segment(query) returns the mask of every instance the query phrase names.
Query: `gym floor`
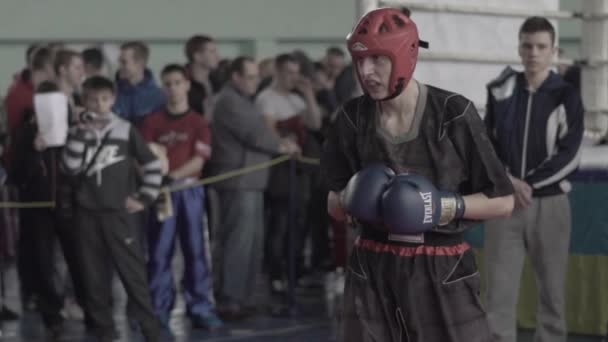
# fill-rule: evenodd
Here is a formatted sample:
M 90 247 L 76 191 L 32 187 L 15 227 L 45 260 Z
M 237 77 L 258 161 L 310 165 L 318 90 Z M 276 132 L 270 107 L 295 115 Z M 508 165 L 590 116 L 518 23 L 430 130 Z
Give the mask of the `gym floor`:
M 294 342 L 332 342 L 332 322 L 327 317 L 325 313 L 324 293 L 321 287 L 312 287 L 307 289 L 298 289 L 297 294 L 297 314 L 292 317 L 277 317 L 271 314 L 274 308 L 280 307 L 278 300 L 271 300 L 270 296 L 260 295 L 258 302 L 263 304 L 257 314 L 245 320 L 226 324 L 224 328 L 212 333 L 198 330 L 191 330 L 189 321 L 184 316 L 183 301 L 178 300 L 170 324 L 173 335 L 173 340 L 177 342 L 204 341 L 216 342 L 225 341 L 243 341 L 254 342 L 271 341 Z M 16 283 L 15 270 L 11 269 L 8 273 L 7 280 L 7 297 L 6 307 L 19 313 L 21 319 L 14 321 L 6 321 L 2 323 L 2 332 L 1 341 L 12 342 L 28 342 L 47 341 L 44 330 L 38 314 L 34 312 L 21 311 Z M 126 299 L 118 281 L 114 281 L 114 291 L 117 295 L 115 311 L 115 318 L 121 337 L 120 341 L 128 342 L 141 341 L 140 337 L 130 329 L 125 316 L 125 309 Z M 89 341 L 85 334 L 81 322 L 66 320 L 66 330 L 60 341 Z M 599 342 L 603 341 L 601 337 L 586 336 L 570 336 L 568 342 Z M 533 341 L 533 331 L 520 331 L 519 342 Z M 264 289 L 260 287 L 260 293 L 264 294 Z

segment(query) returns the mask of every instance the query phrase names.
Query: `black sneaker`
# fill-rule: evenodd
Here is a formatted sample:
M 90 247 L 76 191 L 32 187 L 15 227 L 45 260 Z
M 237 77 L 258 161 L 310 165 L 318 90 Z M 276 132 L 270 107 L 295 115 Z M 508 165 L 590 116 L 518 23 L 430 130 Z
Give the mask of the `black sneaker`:
M 46 333 L 50 341 L 56 341 L 60 340 L 64 332 L 64 326 L 62 322 L 61 322 L 50 325 L 46 329 Z
M 237 321 L 242 320 L 246 318 L 252 314 L 252 312 L 250 312 L 244 307 L 235 303 L 230 304 L 226 304 L 220 305 L 219 304 L 217 310 L 219 315 L 223 320 L 230 321 Z
M 191 320 L 192 324 L 195 329 L 202 329 L 210 331 L 215 331 L 221 328 L 224 324 L 222 320 L 214 313 L 210 313 L 205 315 L 192 315 Z

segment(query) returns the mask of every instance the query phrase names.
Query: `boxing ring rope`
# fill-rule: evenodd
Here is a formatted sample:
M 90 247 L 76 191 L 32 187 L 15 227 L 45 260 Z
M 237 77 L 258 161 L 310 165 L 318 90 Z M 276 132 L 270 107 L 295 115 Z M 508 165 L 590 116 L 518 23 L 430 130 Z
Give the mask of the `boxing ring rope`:
M 509 64 L 520 65 L 520 59 L 516 57 L 508 57 L 496 55 L 487 55 L 473 54 L 459 53 L 435 52 L 425 51 L 423 50 L 419 52 L 419 60 L 426 61 L 444 62 L 486 64 L 494 64 L 507 65 Z M 568 65 L 579 64 L 585 64 L 588 62 L 571 59 L 561 59 L 554 64 L 564 64 Z M 608 60 L 603 62 L 608 64 Z M 593 61 L 592 63 L 597 63 L 597 61 Z
M 498 64 L 502 65 L 511 64 L 518 65 L 521 63 L 519 58 L 515 57 L 508 57 L 496 55 L 470 54 L 462 53 L 435 52 L 423 51 L 419 51 L 419 60 L 428 61 L 439 61 L 461 63 L 465 63 Z M 608 64 L 608 59 L 589 58 L 581 59 L 575 59 L 563 58 L 554 62 L 554 65 L 578 65 L 591 68 L 596 67 L 600 67 Z
M 541 16 L 556 20 L 582 20 L 581 49 L 582 59 L 561 59 L 554 64 L 581 65 L 581 93 L 586 110 L 585 117 L 585 139 L 595 144 L 608 136 L 608 1 L 600 0 L 588 0 L 581 2 L 582 11 L 541 10 L 543 9 L 532 10 L 520 8 L 458 4 L 422 3 L 418 1 L 398 0 L 357 0 L 357 18 L 372 9 L 385 6 L 396 7 L 407 7 L 413 12 L 441 13 L 462 15 L 464 19 L 469 15 L 489 17 L 523 18 L 531 16 Z M 430 62 L 444 62 L 477 64 L 520 65 L 520 60 L 516 57 L 490 55 L 477 53 L 472 54 L 447 52 L 421 51 L 419 60 Z M 596 153 L 597 156 L 608 160 L 608 154 Z M 475 105 L 480 109 L 484 106 L 480 104 Z
M 432 4 L 417 2 L 387 0 L 383 0 L 379 2 L 382 6 L 393 7 L 405 6 L 414 12 L 419 11 L 458 14 L 462 14 L 466 15 L 470 14 L 486 16 L 524 18 L 530 16 L 541 16 L 550 19 L 578 19 L 582 17 L 594 17 L 597 15 L 591 14 L 586 15 L 582 13 L 569 11 L 559 11 L 531 10 L 505 7 L 479 6 L 444 4 Z

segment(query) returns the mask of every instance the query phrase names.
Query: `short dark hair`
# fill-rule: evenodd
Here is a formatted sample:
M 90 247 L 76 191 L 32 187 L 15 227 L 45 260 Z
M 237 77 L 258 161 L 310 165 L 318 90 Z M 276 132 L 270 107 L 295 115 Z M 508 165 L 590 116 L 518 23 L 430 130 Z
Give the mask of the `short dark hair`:
M 201 49 L 207 44 L 215 40 L 209 36 L 205 35 L 196 35 L 189 38 L 184 48 L 184 53 L 188 61 L 189 62 L 193 62 L 194 58 L 194 54 L 198 52 Z
M 520 28 L 519 33 L 520 38 L 522 34 L 530 34 L 540 32 L 547 32 L 550 34 L 552 45 L 555 43 L 555 31 L 554 27 L 549 20 L 543 17 L 535 16 L 526 19 Z
M 168 74 L 173 73 L 181 73 L 184 78 L 189 79 L 188 73 L 186 69 L 186 68 L 181 65 L 174 63 L 173 64 L 169 64 L 164 67 L 161 72 L 161 77 L 163 77 Z
M 315 72 L 327 72 L 326 67 L 322 64 L 324 63 L 318 62 L 314 62 L 313 64 L 313 68 Z
M 283 68 L 284 65 L 288 63 L 292 63 L 299 64 L 297 59 L 291 54 L 279 54 L 275 59 L 275 66 L 278 70 L 279 69 Z
M 53 57 L 50 49 L 46 47 L 41 47 L 36 49 L 32 57 L 32 71 L 42 71 L 47 67 L 52 64 L 52 59 Z
M 255 61 L 252 57 L 248 56 L 240 56 L 231 61 L 228 71 L 230 77 L 235 73 L 242 76 L 244 74 L 245 64 L 249 62 L 250 63 L 255 63 Z
M 46 80 L 48 81 L 44 81 L 39 84 L 35 92 L 39 94 L 56 92 L 60 91 L 58 86 L 55 82 Z
M 34 44 L 31 44 L 27 47 L 25 56 L 26 60 L 26 64 L 29 64 L 30 60 L 32 57 L 33 53 L 35 53 L 38 48 L 40 48 L 41 45 L 37 43 L 32 43 Z
M 103 76 L 94 76 L 87 78 L 84 82 L 82 86 L 83 93 L 86 97 L 86 94 L 93 91 L 101 91 L 105 90 L 109 91 L 114 94 L 115 92 L 115 88 L 114 84 L 110 79 Z
M 329 46 L 331 47 L 327 48 L 326 53 L 327 56 L 332 56 L 345 57 L 345 53 L 340 47 L 334 46 Z
M 60 68 L 65 66 L 69 66 L 73 58 L 78 57 L 81 55 L 77 52 L 72 50 L 63 49 L 63 50 L 58 51 L 55 56 L 54 65 L 54 70 L 57 75 L 59 75 Z
M 129 49 L 133 51 L 133 55 L 136 59 L 146 61 L 147 63 L 149 56 L 149 50 L 148 45 L 141 41 L 130 41 L 122 44 L 120 48 L 122 50 L 127 50 Z
M 82 56 L 83 60 L 85 64 L 90 65 L 97 69 L 101 69 L 103 65 L 103 62 L 104 58 L 101 49 L 95 47 L 91 47 L 84 50 L 83 49 Z

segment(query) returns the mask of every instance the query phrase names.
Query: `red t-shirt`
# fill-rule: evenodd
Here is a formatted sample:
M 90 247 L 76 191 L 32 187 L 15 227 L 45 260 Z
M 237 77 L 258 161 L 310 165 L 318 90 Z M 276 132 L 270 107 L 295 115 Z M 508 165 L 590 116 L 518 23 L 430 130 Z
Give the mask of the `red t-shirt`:
M 26 111 L 31 110 L 33 113 L 33 108 L 34 86 L 30 79 L 25 77 L 25 72 L 23 71 L 16 77 L 13 83 L 10 87 L 4 100 L 4 104 L 7 117 L 7 127 L 9 136 L 11 141 L 6 150 L 3 157 L 6 166 L 10 167 L 9 163 L 12 161 L 13 147 L 14 143 L 17 139 L 16 134 L 18 128 L 24 119 Z
M 179 115 L 172 115 L 165 111 L 151 114 L 146 117 L 141 128 L 142 135 L 146 141 L 157 143 L 166 147 L 169 164 L 169 171 L 172 171 L 180 167 L 195 156 L 200 156 L 206 161 L 211 157 L 211 133 L 207 121 L 199 114 L 193 111 Z M 190 176 L 197 177 L 201 175 L 198 172 Z
M 24 77 L 24 71 L 17 77 L 16 77 L 5 98 L 5 108 L 7 115 L 8 132 L 11 134 L 16 131 L 17 127 L 22 123 L 25 111 L 29 109 L 33 110 L 34 86 L 30 79 Z

